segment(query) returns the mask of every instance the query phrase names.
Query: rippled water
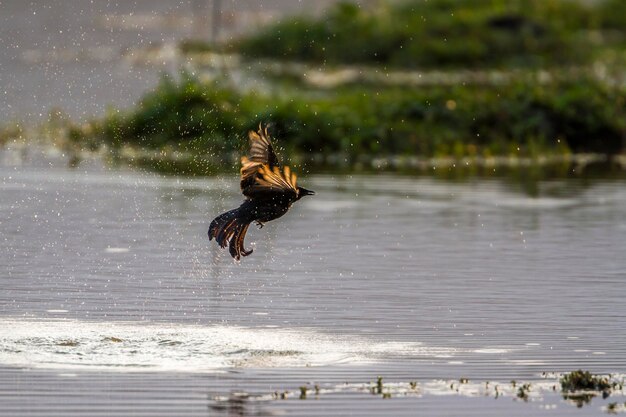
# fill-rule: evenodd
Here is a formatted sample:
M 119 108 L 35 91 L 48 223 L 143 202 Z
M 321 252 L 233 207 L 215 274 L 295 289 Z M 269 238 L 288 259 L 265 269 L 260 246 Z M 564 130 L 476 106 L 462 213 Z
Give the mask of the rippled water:
M 561 372 L 581 368 L 602 374 L 626 370 L 626 258 L 626 182 L 577 179 L 541 182 L 535 198 L 519 192 L 513 184 L 499 180 L 470 180 L 460 183 L 399 176 L 307 176 L 300 181 L 319 194 L 298 202 L 287 216 L 250 232 L 246 242 L 256 252 L 238 264 L 205 237 L 211 217 L 241 202 L 236 177 L 188 179 L 104 168 L 96 161 L 85 161 L 76 169 L 67 169 L 61 156 L 0 152 L 0 415 L 87 415 L 91 414 L 176 415 L 240 415 L 281 413 L 307 415 L 383 414 L 414 415 L 417 409 L 428 415 L 568 415 L 576 408 L 551 391 L 557 377 L 544 378 L 541 372 Z M 512 379 L 534 382 L 537 386 L 527 403 L 503 387 Z M 366 384 L 381 375 L 396 398 L 388 401 L 369 393 Z M 619 394 L 605 400 L 596 398 L 576 413 L 595 416 L 608 401 L 625 401 Z M 320 386 L 318 401 L 298 401 L 300 385 Z M 472 381 L 458 392 L 447 386 L 462 377 Z M 500 399 L 480 390 L 500 383 Z M 409 380 L 420 383 L 415 393 L 406 387 Z M 271 397 L 288 390 L 285 400 Z

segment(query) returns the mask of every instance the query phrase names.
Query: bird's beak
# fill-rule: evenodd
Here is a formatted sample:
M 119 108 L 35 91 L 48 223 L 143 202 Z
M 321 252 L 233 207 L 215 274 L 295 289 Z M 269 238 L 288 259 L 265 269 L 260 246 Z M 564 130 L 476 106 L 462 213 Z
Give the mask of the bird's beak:
M 313 195 L 317 194 L 314 191 L 303 188 L 300 188 L 300 195 L 302 196 Z

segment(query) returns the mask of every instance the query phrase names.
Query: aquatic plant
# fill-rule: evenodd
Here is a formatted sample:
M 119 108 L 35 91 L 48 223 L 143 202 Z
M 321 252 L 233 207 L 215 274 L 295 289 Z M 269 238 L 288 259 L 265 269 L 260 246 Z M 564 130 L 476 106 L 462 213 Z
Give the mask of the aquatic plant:
M 526 383 L 521 385 L 518 389 L 517 394 L 517 398 L 521 399 L 526 402 L 529 398 L 529 393 L 531 389 L 531 385 L 530 383 Z
M 622 384 L 616 380 L 612 380 L 610 376 L 594 375 L 588 371 L 584 371 L 579 369 L 563 375 L 560 379 L 563 398 L 574 402 L 579 408 L 588 403 L 597 395 L 601 394 L 603 398 L 608 398 L 613 390 L 622 389 Z
M 375 382 L 357 383 L 324 384 L 325 390 L 321 390 L 318 384 L 315 385 L 316 395 L 328 394 L 335 395 L 344 393 L 363 394 L 371 394 L 383 399 L 421 397 L 425 395 L 449 395 L 471 397 L 513 398 L 527 402 L 539 400 L 545 403 L 558 400 L 555 394 L 555 382 L 559 380 L 557 373 L 549 376 L 550 381 L 541 382 L 513 381 L 507 384 L 499 384 L 494 381 L 471 381 L 464 377 L 451 381 L 440 380 L 426 381 L 424 386 L 418 389 L 417 382 L 413 381 L 405 382 L 395 382 L 384 384 L 381 376 L 376 377 Z M 581 371 L 575 371 L 573 378 L 577 380 L 588 381 L 579 386 L 606 387 L 607 380 L 611 390 L 621 390 L 622 377 L 589 375 Z M 571 392 L 563 390 L 562 394 L 569 402 L 579 407 L 589 403 L 599 391 L 586 390 Z M 272 401 L 289 398 L 289 391 L 275 391 L 268 394 L 259 394 L 245 398 L 254 402 Z M 610 413 L 621 412 L 626 409 L 626 405 L 618 402 L 607 403 L 605 410 Z M 308 383 L 299 387 L 300 393 L 300 399 L 306 399 L 310 387 Z M 232 396 L 216 397 L 216 402 L 223 402 L 222 408 L 227 406 Z M 568 375 L 561 376 L 561 379 L 572 380 Z
M 560 378 L 561 388 L 564 392 L 585 391 L 609 391 L 617 386 L 615 381 L 611 382 L 608 377 L 591 374 L 589 371 L 577 370 L 572 372 L 565 374 Z
M 587 165 L 569 158 L 574 153 L 620 154 L 626 149 L 626 90 L 621 87 L 612 87 L 591 77 L 556 79 L 546 82 L 540 75 L 528 75 L 501 85 L 427 85 L 417 89 L 396 87 L 350 86 L 320 93 L 304 90 L 285 95 L 240 92 L 221 82 L 203 82 L 183 72 L 177 79 L 166 77 L 134 107 L 124 111 L 109 109 L 105 117 L 79 125 L 62 118 L 52 118 L 45 136 L 69 153 L 84 150 L 108 149 L 112 161 L 122 161 L 160 172 L 191 175 L 205 175 L 233 169 L 246 142 L 245 134 L 262 122 L 270 122 L 272 132 L 290 155 L 292 164 L 314 164 L 320 167 L 367 170 L 435 170 L 436 175 L 467 176 L 516 162 L 520 166 L 549 157 L 562 162 L 558 169 L 567 173 L 572 163 Z M 20 132 L 0 129 L 0 138 L 13 136 Z M 529 170 L 523 169 L 525 179 Z
M 303 93 L 285 97 L 252 93 L 238 93 L 218 83 L 203 83 L 184 75 L 179 82 L 165 78 L 154 92 L 148 94 L 137 107 L 126 112 L 113 112 L 95 124 L 95 130 L 88 136 L 118 148 L 128 144 L 144 148 L 181 150 L 194 155 L 222 156 L 239 149 L 245 143 L 244 134 L 261 122 L 271 121 L 274 132 L 297 161 L 303 159 L 297 155 L 321 155 L 325 161 L 332 155 L 340 156 L 349 165 L 357 163 L 360 155 L 397 155 L 418 156 L 491 157 L 495 155 L 536 156 L 552 153 L 584 152 L 617 153 L 623 150 L 626 130 L 626 91 L 612 89 L 593 79 L 579 79 L 575 81 L 558 81 L 545 85 L 535 78 L 512 83 L 504 89 L 498 86 L 432 86 L 413 90 L 398 88 L 376 90 L 360 87 L 339 89 L 331 93 L 314 96 Z M 452 98 L 456 103 L 453 108 L 448 104 Z

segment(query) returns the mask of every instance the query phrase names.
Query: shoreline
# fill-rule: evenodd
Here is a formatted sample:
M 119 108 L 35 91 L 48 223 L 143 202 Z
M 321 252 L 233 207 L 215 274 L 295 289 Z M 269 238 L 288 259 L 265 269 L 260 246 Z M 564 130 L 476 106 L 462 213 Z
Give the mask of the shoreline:
M 626 154 L 612 155 L 610 156 L 596 153 L 548 154 L 531 157 L 510 155 L 492 156 L 466 156 L 460 157 L 450 156 L 428 157 L 397 155 L 378 157 L 367 155 L 359 155 L 352 157 L 338 153 L 327 155 L 317 153 L 307 156 L 295 154 L 285 164 L 323 173 L 350 174 L 388 173 L 416 175 L 450 173 L 468 174 L 481 177 L 496 176 L 522 170 L 542 170 L 562 174 L 557 177 L 570 176 L 581 176 L 590 167 L 599 168 L 600 172 L 626 173 Z M 10 141 L 0 146 L 0 152 L 5 152 L 4 160 L 13 161 L 11 165 L 20 165 L 32 152 L 45 154 L 66 159 L 67 167 L 78 167 L 83 160 L 97 159 L 107 165 L 114 166 L 126 165 L 130 168 L 141 169 L 163 174 L 190 176 L 210 176 L 237 171 L 239 167 L 239 154 L 234 152 L 223 155 L 205 155 L 171 149 L 152 150 L 125 146 L 118 149 L 109 148 L 105 145 L 95 150 L 70 148 L 40 141 Z

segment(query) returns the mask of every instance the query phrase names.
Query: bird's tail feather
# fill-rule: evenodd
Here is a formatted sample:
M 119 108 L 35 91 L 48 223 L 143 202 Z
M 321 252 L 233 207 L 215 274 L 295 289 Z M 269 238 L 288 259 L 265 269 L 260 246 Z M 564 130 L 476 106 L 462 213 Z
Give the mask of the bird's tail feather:
M 208 232 L 209 239 L 211 240 L 215 238 L 218 244 L 223 248 L 228 245 L 231 256 L 237 260 L 242 256 L 248 256 L 254 251 L 244 249 L 244 239 L 249 226 L 250 222 L 240 217 L 238 208 L 224 213 L 215 218 L 210 225 Z

